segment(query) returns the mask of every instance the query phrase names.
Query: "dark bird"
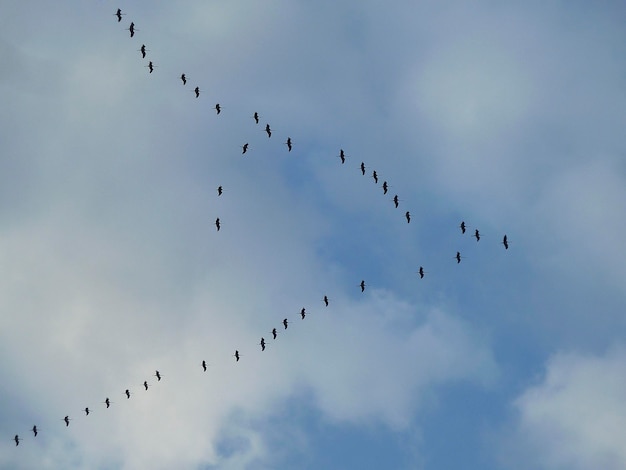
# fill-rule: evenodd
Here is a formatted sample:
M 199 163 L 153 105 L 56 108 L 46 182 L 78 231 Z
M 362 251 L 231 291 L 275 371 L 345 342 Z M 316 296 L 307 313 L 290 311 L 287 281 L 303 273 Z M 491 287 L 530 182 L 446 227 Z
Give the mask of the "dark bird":
M 217 230 L 218 231 L 219 231 L 221 227 L 220 220 L 218 217 L 215 222 L 215 223 Z
M 237 350 L 236 349 L 234 356 L 235 357 L 237 362 L 239 361 L 240 357 L 239 351 Z
M 411 218 L 410 216 L 410 212 L 408 211 L 406 211 L 405 216 L 408 224 L 409 223 L 410 223 Z
M 144 386 L 146 391 L 148 390 L 148 385 L 147 381 L 144 381 L 143 386 Z
M 292 149 L 292 142 L 290 138 L 291 137 L 288 137 L 286 142 L 284 143 L 287 145 L 289 153 Z
M 197 99 L 198 97 L 199 99 L 200 91 L 200 90 L 198 86 L 194 89 L 194 91 Z
M 378 176 L 376 171 L 374 170 L 372 174 L 372 177 L 377 185 L 378 182 Z
M 130 36 L 131 38 L 134 37 L 135 31 L 134 22 L 131 22 L 131 23 L 128 29 L 130 33 Z
M 503 241 L 501 242 L 504 246 L 507 251 L 509 246 L 508 241 L 506 233 L 503 238 Z
M 108 397 L 107 397 L 103 403 L 105 403 L 107 408 L 111 407 L 110 406 L 110 402 L 111 403 Z
M 327 308 L 329 304 L 329 299 L 326 294 L 322 299 L 324 303 Z
M 263 352 L 265 349 L 265 341 L 263 337 L 261 338 L 261 342 L 259 343 Z
M 362 173 L 362 175 L 365 175 L 365 170 L 366 168 L 364 162 L 361 162 L 360 169 Z
M 180 78 L 183 83 L 183 85 L 186 85 L 187 82 L 185 73 L 182 73 L 180 77 Z M 198 89 L 198 91 L 197 94 L 199 91 Z
M 37 427 L 38 426 L 34 425 L 31 430 L 32 430 L 32 433 L 33 431 L 35 437 L 36 437 L 38 433 Z
M 128 400 L 130 397 L 130 392 L 128 388 L 127 390 L 126 388 L 125 393 L 127 397 Z
M 16 444 L 16 446 L 18 446 L 20 441 L 23 439 L 20 439 L 18 435 L 16 434 L 14 438 L 14 440 Z
M 274 341 L 277 337 L 277 329 L 275 328 L 273 328 L 271 332 L 273 336 Z
M 154 66 L 152 61 L 149 61 L 149 63 L 146 67 L 150 68 L 149 69 L 149 73 L 152 73 L 155 66 Z
M 203 370 L 205 373 L 207 370 L 207 364 L 205 360 L 203 360 L 201 366 L 202 364 Z
M 247 143 L 245 143 L 242 147 L 242 155 L 246 153 L 248 149 L 249 144 Z
M 479 231 L 478 229 L 475 229 L 474 237 L 476 238 L 477 242 L 480 240 L 480 236 Z
M 398 209 L 399 201 L 398 195 L 395 195 L 393 199 L 393 201 L 395 205 L 396 209 L 397 207 Z
M 461 253 L 457 251 L 455 258 L 456 258 L 457 262 L 458 265 L 460 263 L 462 258 L 460 254 Z
M 340 149 L 340 153 L 338 157 L 341 159 L 341 163 L 344 164 L 345 162 L 346 157 L 345 153 L 343 149 Z
M 362 280 L 359 286 L 360 286 L 361 290 L 361 292 L 364 292 L 365 288 L 366 285 L 364 280 Z
M 69 425 L 69 421 L 72 420 L 68 417 L 70 416 L 65 416 L 64 419 L 63 419 L 66 425 L 67 428 Z
M 462 234 L 465 234 L 466 230 L 466 225 L 464 221 L 462 221 L 459 227 L 460 227 L 460 228 L 462 232 Z
M 221 196 L 223 193 L 223 188 L 220 184 L 220 187 L 219 185 L 217 189 L 218 195 L 219 196 Z
M 216 111 L 216 112 L 218 116 L 221 112 L 221 107 L 219 103 L 217 103 L 214 108 Z
M 384 181 L 382 186 L 384 194 L 386 195 L 388 191 L 388 185 L 386 181 Z
M 282 323 L 283 323 L 284 327 L 284 329 L 287 329 L 288 327 L 288 320 L 289 319 L 285 318 Z
M 424 277 L 425 272 L 422 266 L 421 265 L 418 272 L 419 274 L 421 279 L 425 278 Z
M 88 407 L 87 406 L 84 410 L 87 417 L 89 415 L 90 411 Z
M 161 375 L 159 371 L 157 370 L 156 369 L 154 376 L 157 377 L 158 381 L 162 380 L 161 379 Z
M 139 50 L 141 53 L 143 58 L 145 59 L 146 55 L 146 51 L 147 51 L 145 44 L 143 44 Z
M 266 124 L 265 131 L 267 134 L 269 139 L 271 136 L 271 132 L 270 125 L 268 124 Z
M 252 117 L 253 117 L 253 120 L 254 118 L 256 124 L 259 124 L 259 116 L 258 112 L 255 112 Z
M 305 319 L 306 313 L 305 308 L 302 308 L 300 312 L 301 318 L 304 319 Z
M 117 16 L 118 22 L 118 23 L 121 22 L 122 18 L 125 14 L 121 12 L 121 10 L 122 9 L 118 8 L 116 13 L 113 15 Z

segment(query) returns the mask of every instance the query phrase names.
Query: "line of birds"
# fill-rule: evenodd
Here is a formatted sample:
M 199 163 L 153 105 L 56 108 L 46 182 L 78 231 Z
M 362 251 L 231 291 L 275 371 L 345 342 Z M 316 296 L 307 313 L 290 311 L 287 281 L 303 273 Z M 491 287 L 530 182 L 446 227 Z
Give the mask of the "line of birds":
M 344 165 L 348 156 L 343 149 L 340 149 L 338 157 Z M 137 29 L 132 21 L 127 29 L 130 33 L 130 37 L 133 38 Z M 373 170 L 371 176 L 377 186 L 380 180 L 377 171 Z M 390 186 L 386 180 L 382 182 L 383 195 L 387 194 Z M 262 352 L 266 349 L 267 343 L 264 337 L 261 337 L 259 345 Z M 143 60 L 149 51 L 143 43 L 140 50 Z M 118 8 L 115 14 L 119 23 L 125 14 Z M 290 153 L 293 147 L 292 139 L 288 137 L 285 143 Z M 270 332 L 274 341 L 278 338 L 278 330 L 275 326 Z M 238 363 L 243 356 L 237 348 L 233 356 Z M 421 265 L 417 272 L 422 280 L 427 273 Z M 360 287 L 361 293 L 365 293 L 366 283 L 364 279 L 356 286 Z M 358 167 L 364 177 L 367 167 L 363 161 Z M 501 243 L 508 251 L 509 243 L 506 233 Z M 400 200 L 397 194 L 392 198 L 395 208 L 399 207 Z M 299 313 L 302 320 L 309 314 L 304 306 Z M 273 131 L 267 123 L 264 130 L 270 139 Z M 62 420 L 68 428 L 72 419 L 67 414 Z M 285 318 L 281 321 L 284 331 L 288 329 L 289 319 Z M 13 439 L 17 447 L 23 439 L 17 433 Z M 242 155 L 247 154 L 250 144 L 246 142 L 242 147 Z M 258 126 L 260 120 L 259 112 L 254 112 L 252 116 Z M 107 410 L 113 403 L 108 396 L 102 403 L 106 405 Z M 463 235 L 468 227 L 463 220 L 459 226 Z M 479 230 L 475 229 L 473 236 L 478 243 L 481 237 Z M 322 299 L 326 308 L 330 303 L 330 298 L 325 294 Z M 205 373 L 208 368 L 208 363 L 203 359 L 200 364 Z M 184 86 L 188 83 L 186 74 L 182 73 L 180 78 Z M 151 74 L 156 66 L 150 60 L 147 66 Z M 215 221 L 217 232 L 222 227 L 219 216 Z M 30 430 L 36 438 L 39 432 L 35 424 Z M 221 112 L 222 107 L 218 102 L 214 107 L 218 116 Z M 463 258 L 458 250 L 455 256 L 458 265 Z M 197 99 L 200 95 L 200 89 L 197 85 L 193 91 Z M 86 417 L 91 413 L 92 409 L 86 406 L 83 410 Z M 411 220 L 410 211 L 405 211 L 405 217 L 408 224 Z M 163 376 L 157 369 L 154 375 L 160 382 Z M 218 196 L 222 196 L 224 189 L 221 185 L 217 187 Z M 125 389 L 124 393 L 127 399 L 131 398 L 130 389 Z M 144 380 L 142 384 L 146 392 L 149 387 L 148 381 Z

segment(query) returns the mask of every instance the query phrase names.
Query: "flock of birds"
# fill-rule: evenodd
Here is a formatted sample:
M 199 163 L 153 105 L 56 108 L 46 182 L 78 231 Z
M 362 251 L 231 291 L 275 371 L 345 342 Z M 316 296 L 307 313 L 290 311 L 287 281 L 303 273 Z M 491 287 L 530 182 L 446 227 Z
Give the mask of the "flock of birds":
M 132 39 L 138 30 L 132 21 L 127 29 Z M 289 136 L 284 143 L 290 153 L 293 148 L 293 142 Z M 144 60 L 147 56 L 148 49 L 143 43 L 139 50 Z M 120 23 L 125 14 L 119 8 L 114 15 Z M 340 149 L 339 156 L 342 165 L 348 157 L 343 149 Z M 304 306 L 298 314 L 303 321 L 309 313 Z M 372 170 L 371 176 L 376 184 L 380 183 L 377 170 Z M 387 181 L 382 181 L 383 194 L 387 195 L 390 186 Z M 505 233 L 501 243 L 507 251 L 510 243 Z M 261 337 L 259 344 L 261 351 L 265 351 L 267 343 L 264 337 Z M 68 428 L 73 418 L 67 415 L 61 419 Z M 462 234 L 466 233 L 468 226 L 463 220 L 459 226 Z M 273 137 L 270 125 L 266 124 L 264 130 L 269 138 Z M 427 273 L 421 265 L 417 273 L 422 280 Z M 237 348 L 233 355 L 236 362 L 240 361 L 242 355 Z M 327 308 L 330 303 L 330 298 L 325 294 L 321 300 Z M 260 116 L 258 112 L 254 112 L 252 116 L 256 124 L 260 124 Z M 364 177 L 367 167 L 363 161 L 358 167 Z M 278 336 L 278 328 L 274 327 L 270 332 L 274 341 Z M 24 439 L 17 434 L 13 438 L 16 447 Z M 156 67 L 150 59 L 147 66 L 151 75 Z M 399 207 L 400 200 L 397 194 L 392 198 L 395 208 Z M 475 228 L 473 236 L 478 243 L 481 238 L 479 230 Z M 283 330 L 287 330 L 289 325 L 289 318 L 284 318 L 282 322 Z M 40 432 L 36 424 L 30 430 L 36 438 Z M 183 73 L 179 76 L 184 87 L 187 83 L 187 75 Z M 247 153 L 249 149 L 249 143 L 242 144 L 242 155 Z M 358 285 L 363 294 L 367 285 L 364 279 Z M 192 90 L 196 97 L 199 98 L 201 90 L 198 85 Z M 102 403 L 109 409 L 112 403 L 108 396 Z M 411 213 L 407 210 L 404 215 L 408 224 L 411 222 Z M 222 106 L 218 102 L 214 107 L 218 116 L 221 112 Z M 454 258 L 459 264 L 463 258 L 458 250 Z M 202 360 L 200 365 L 205 373 L 208 367 L 206 360 Z M 215 221 L 217 232 L 222 227 L 219 216 Z M 123 392 L 127 399 L 131 398 L 131 390 L 126 388 Z M 154 375 L 160 382 L 163 376 L 157 369 Z M 86 406 L 82 411 L 88 417 L 92 409 Z M 224 189 L 220 184 L 217 189 L 218 196 L 222 196 Z M 146 379 L 142 385 L 146 392 L 150 385 Z

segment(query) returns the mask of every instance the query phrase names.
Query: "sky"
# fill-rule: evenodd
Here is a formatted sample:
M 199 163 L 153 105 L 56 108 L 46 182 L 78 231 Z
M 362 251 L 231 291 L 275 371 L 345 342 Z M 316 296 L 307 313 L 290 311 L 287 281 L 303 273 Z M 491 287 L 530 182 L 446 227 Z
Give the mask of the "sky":
M 626 121 L 625 8 L 621 2 L 362 1 L 234 0 L 47 2 L 6 0 L 0 6 L 0 469 L 413 469 L 472 468 L 490 470 L 626 469 L 626 249 L 626 145 L 623 128 Z

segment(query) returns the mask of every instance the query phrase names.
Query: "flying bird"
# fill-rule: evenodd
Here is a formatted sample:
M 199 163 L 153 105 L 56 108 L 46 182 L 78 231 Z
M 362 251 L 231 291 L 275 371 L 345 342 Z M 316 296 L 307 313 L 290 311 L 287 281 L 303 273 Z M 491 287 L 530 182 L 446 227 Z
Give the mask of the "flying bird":
M 388 191 L 388 183 L 385 181 L 384 181 L 382 186 L 384 194 L 386 195 Z
M 199 98 L 200 92 L 200 90 L 198 86 L 193 90 L 195 92 L 196 98 Z
M 37 427 L 38 426 L 34 425 L 31 430 L 32 430 L 32 433 L 33 431 L 35 437 L 36 437 L 38 433 Z
M 464 221 L 462 221 L 459 227 L 460 227 L 460 228 L 462 232 L 462 234 L 465 234 L 466 230 L 466 225 Z
M 134 37 L 135 31 L 134 22 L 131 22 L 130 26 L 126 29 L 130 31 L 130 36 L 131 38 Z
M 503 238 L 503 241 L 501 242 L 504 246 L 506 250 L 507 249 L 508 251 L 509 244 L 508 246 L 508 241 L 506 233 Z
M 127 390 L 126 388 L 125 393 L 127 397 L 128 400 L 130 397 L 130 392 L 128 388 Z
M 290 153 L 292 149 L 292 142 L 290 137 L 288 137 L 286 143 L 285 141 L 286 146 L 287 144 L 288 150 Z
M 147 381 L 144 381 L 143 386 L 144 386 L 146 391 L 148 390 L 148 385 Z
M 277 337 L 277 329 L 275 328 L 273 328 L 271 332 L 273 336 L 274 341 Z
M 421 265 L 418 272 L 419 274 L 421 279 L 423 279 L 425 274 L 425 272 L 422 266 Z
M 118 8 L 116 13 L 113 15 L 117 16 L 118 22 L 118 23 L 121 22 L 122 18 L 125 14 L 121 12 L 121 10 L 122 9 Z
M 372 174 L 372 178 L 373 178 L 376 184 L 378 184 L 378 176 L 376 171 L 374 170 Z
M 406 211 L 405 216 L 408 224 L 409 223 L 410 223 L 411 218 L 410 216 L 410 212 L 408 211 Z
M 157 370 L 156 369 L 154 376 L 157 377 L 158 381 L 162 380 L 161 379 L 161 375 L 159 371 Z
M 259 343 L 263 352 L 265 349 L 265 341 L 263 337 L 261 338 L 261 342 Z
M 239 361 L 240 357 L 239 351 L 237 350 L 236 349 L 234 356 L 235 357 L 237 362 Z
M 216 111 L 216 112 L 218 116 L 221 112 L 221 107 L 219 103 L 217 103 L 214 107 L 214 108 Z
M 248 149 L 249 144 L 247 143 L 245 143 L 242 147 L 242 155 L 246 153 Z
M 285 331 L 288 327 L 288 320 L 289 319 L 285 318 L 282 323 L 283 323 Z
M 457 262 L 458 265 L 460 263 L 462 258 L 460 252 L 457 251 L 455 258 L 456 258 Z
M 219 185 L 217 189 L 218 195 L 219 196 L 221 196 L 223 193 L 223 188 L 220 184 L 220 187 Z
M 110 408 L 110 403 L 111 403 L 108 397 L 107 397 L 103 403 L 105 403 L 108 410 L 109 406 Z
M 185 73 L 182 73 L 180 77 L 180 78 L 183 83 L 183 85 L 186 85 L 187 82 Z M 199 90 L 198 91 L 199 93 Z
M 343 149 L 340 149 L 340 153 L 338 157 L 341 159 L 341 163 L 344 164 L 345 162 L 346 157 L 345 153 Z
M 480 240 L 480 236 L 479 231 L 478 229 L 475 229 L 474 237 L 476 238 L 477 242 Z
M 253 117 L 253 120 L 254 118 L 256 124 L 259 124 L 259 116 L 258 112 L 255 112 L 252 117 Z
M 149 68 L 149 73 L 152 73 L 154 68 L 156 67 L 154 66 L 152 61 L 149 61 L 149 64 L 145 67 Z
M 14 438 L 14 439 L 16 446 L 18 446 L 20 441 L 23 440 L 16 434 Z
M 220 220 L 218 217 L 215 222 L 215 223 L 217 230 L 218 231 L 219 231 L 221 227 Z
M 395 195 L 393 199 L 393 201 L 395 205 L 396 209 L 397 207 L 398 209 L 399 201 L 398 195 Z
M 147 51 L 145 44 L 142 44 L 141 48 L 139 50 L 141 53 L 143 58 L 145 59 L 146 55 L 146 51 Z
M 90 411 L 88 407 L 87 406 L 84 410 L 87 417 L 89 415 Z
M 300 312 L 301 318 L 304 319 L 305 319 L 306 313 L 305 308 L 302 308 Z
M 322 299 L 325 304 L 326 307 L 328 307 L 329 303 L 329 299 L 327 295 L 324 295 L 323 299 Z
M 202 364 L 203 370 L 205 373 L 207 370 L 207 364 L 205 360 L 203 360 L 201 366 Z
M 365 288 L 366 285 L 364 280 L 363 279 L 359 285 L 361 289 L 361 292 L 364 292 Z
M 267 134 L 269 139 L 271 136 L 271 132 L 270 125 L 268 124 L 266 124 L 265 131 Z
M 361 162 L 360 169 L 362 173 L 363 177 L 365 174 L 365 170 L 366 168 L 364 162 Z
M 69 422 L 71 419 L 66 415 L 63 419 L 64 423 L 65 422 L 67 428 L 69 426 Z

